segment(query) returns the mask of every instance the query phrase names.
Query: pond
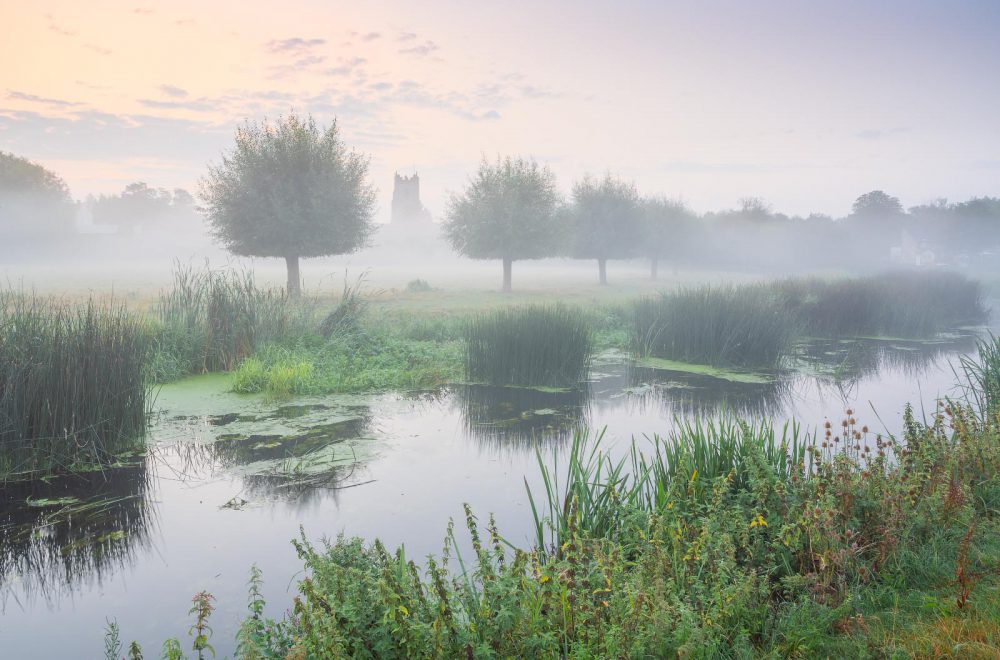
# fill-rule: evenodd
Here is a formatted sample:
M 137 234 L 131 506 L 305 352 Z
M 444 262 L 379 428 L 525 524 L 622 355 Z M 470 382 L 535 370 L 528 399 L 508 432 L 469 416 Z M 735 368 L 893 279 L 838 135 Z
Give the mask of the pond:
M 464 501 L 482 518 L 495 512 L 501 533 L 514 543 L 530 545 L 531 522 L 524 482 L 537 485 L 537 447 L 547 460 L 582 426 L 606 430 L 604 443 L 622 450 L 631 439 L 669 432 L 677 416 L 718 414 L 725 409 L 745 417 L 771 417 L 777 425 L 794 418 L 813 430 L 829 419 L 837 424 L 847 407 L 874 430 L 898 433 L 905 403 L 931 414 L 937 397 L 955 394 L 957 357 L 974 349 L 974 334 L 955 334 L 928 343 L 896 340 L 813 340 L 801 345 L 792 371 L 772 377 L 728 379 L 717 375 L 636 366 L 612 352 L 596 360 L 589 382 L 577 390 L 557 391 L 458 385 L 429 392 L 313 397 L 282 401 L 230 393 L 228 375 L 201 376 L 163 387 L 158 395 L 147 457 L 110 471 L 5 487 L 0 515 L 0 578 L 3 586 L 0 646 L 9 657 L 99 657 L 106 620 L 117 619 L 124 640 L 138 639 L 149 657 L 157 657 L 162 639 L 177 635 L 187 649 L 190 598 L 205 589 L 217 597 L 213 642 L 220 658 L 232 654 L 234 634 L 246 610 L 246 583 L 252 563 L 263 570 L 269 614 L 279 616 L 291 603 L 302 567 L 290 542 L 302 529 L 311 541 L 343 533 L 381 539 L 391 547 L 404 543 L 409 556 L 418 559 L 440 552 L 449 518 L 462 521 Z

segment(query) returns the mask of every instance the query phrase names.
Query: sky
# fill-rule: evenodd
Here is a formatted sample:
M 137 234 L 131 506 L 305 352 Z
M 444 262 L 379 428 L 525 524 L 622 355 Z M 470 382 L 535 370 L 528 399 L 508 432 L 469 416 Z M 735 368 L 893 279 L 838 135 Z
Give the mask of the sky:
M 857 195 L 878 188 L 902 198 L 904 205 L 1000 194 L 1000 1 L 931 1 L 911 0 L 632 2 L 509 0 L 505 2 L 285 0 L 281 3 L 244 1 L 81 2 L 0 0 L 0 148 L 35 160 L 65 177 L 75 197 L 120 191 L 130 181 L 196 190 L 198 177 L 230 147 L 238 123 L 295 112 L 312 114 L 322 125 L 336 120 L 347 145 L 371 156 L 371 179 L 380 191 L 379 219 L 387 220 L 393 172 L 420 174 L 423 202 L 439 220 L 450 194 L 461 190 L 481 158 L 507 154 L 531 157 L 552 167 L 565 194 L 583 174 L 608 172 L 635 180 L 641 192 L 683 199 L 699 212 L 735 207 L 742 198 L 756 195 L 786 214 L 846 214 Z

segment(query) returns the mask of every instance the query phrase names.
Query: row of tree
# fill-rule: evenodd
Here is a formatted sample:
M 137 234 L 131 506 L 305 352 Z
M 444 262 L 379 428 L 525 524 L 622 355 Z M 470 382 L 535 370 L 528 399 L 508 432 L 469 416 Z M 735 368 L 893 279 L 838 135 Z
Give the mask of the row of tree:
M 559 256 L 597 260 L 600 284 L 607 285 L 607 261 L 615 259 L 625 259 L 643 256 L 650 259 L 652 276 L 656 277 L 658 260 L 674 255 L 678 238 L 696 218 L 682 203 L 659 197 L 642 198 L 634 184 L 608 174 L 597 178 L 586 176 L 573 186 L 571 201 L 567 203 L 561 199 L 553 173 L 530 159 L 508 157 L 491 162 L 484 160 L 463 191 L 451 197 L 444 226 L 445 236 L 457 252 L 470 258 L 500 260 L 503 265 L 503 291 L 511 290 L 513 261 Z

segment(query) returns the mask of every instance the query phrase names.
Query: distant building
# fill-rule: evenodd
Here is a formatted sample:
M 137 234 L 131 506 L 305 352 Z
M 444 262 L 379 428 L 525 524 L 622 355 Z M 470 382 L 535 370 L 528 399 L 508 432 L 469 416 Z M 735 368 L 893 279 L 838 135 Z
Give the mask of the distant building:
M 900 237 L 900 245 L 890 247 L 890 257 L 893 262 L 902 265 L 923 267 L 936 265 L 935 253 L 930 250 L 926 240 L 919 241 L 908 231 L 902 229 Z
M 391 224 L 396 226 L 415 227 L 429 227 L 433 222 L 431 214 L 420 202 L 419 177 L 416 173 L 409 177 L 400 175 L 396 172 L 394 182 L 394 188 L 391 207 Z

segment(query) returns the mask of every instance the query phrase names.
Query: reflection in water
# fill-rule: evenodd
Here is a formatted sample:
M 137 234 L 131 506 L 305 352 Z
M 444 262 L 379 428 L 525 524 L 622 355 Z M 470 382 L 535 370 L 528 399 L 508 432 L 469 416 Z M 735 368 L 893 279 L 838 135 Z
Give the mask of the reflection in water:
M 831 384 L 845 394 L 853 390 L 861 380 L 875 376 L 883 370 L 897 370 L 914 379 L 924 375 L 927 369 L 943 356 L 968 353 L 974 350 L 977 339 L 976 334 L 964 334 L 931 341 L 886 340 L 872 339 L 816 339 L 798 346 L 798 362 L 801 369 L 817 378 L 817 385 Z
M 243 487 L 233 501 L 235 506 L 248 500 L 281 499 L 305 504 L 319 496 L 319 490 L 340 488 L 352 481 L 362 460 L 369 456 L 370 452 L 359 453 L 352 441 L 362 438 L 371 430 L 373 415 L 367 406 L 353 406 L 330 412 L 328 407 L 320 405 L 282 406 L 266 419 L 298 419 L 310 415 L 304 424 L 287 433 L 253 433 L 246 427 L 237 426 L 236 422 L 251 423 L 263 419 L 230 413 L 206 417 L 206 423 L 218 428 L 209 442 L 178 442 L 158 447 L 154 452 L 159 460 L 181 478 L 195 480 L 220 473 L 241 478 Z
M 566 390 L 555 391 L 516 387 L 507 387 L 483 385 L 467 385 L 455 388 L 456 399 L 461 408 L 466 429 L 471 436 L 485 445 L 501 448 L 517 448 L 531 445 L 541 439 L 551 442 L 561 442 L 570 437 L 584 422 L 590 397 L 590 390 L 587 386 Z
M 733 413 L 741 417 L 772 417 L 788 405 L 793 381 L 785 376 L 763 383 L 749 383 L 735 382 L 707 376 L 633 366 L 627 370 L 629 386 L 622 388 L 621 392 L 641 407 L 658 404 L 669 415 L 713 416 L 722 413 Z
M 148 547 L 154 516 L 148 502 L 150 480 L 145 460 L 139 464 L 55 478 L 48 481 L 17 482 L 4 485 L 0 490 L 0 580 L 3 586 L 3 603 L 5 609 L 9 597 L 41 598 L 50 604 L 82 585 L 95 582 L 99 584 L 133 562 L 137 551 Z

